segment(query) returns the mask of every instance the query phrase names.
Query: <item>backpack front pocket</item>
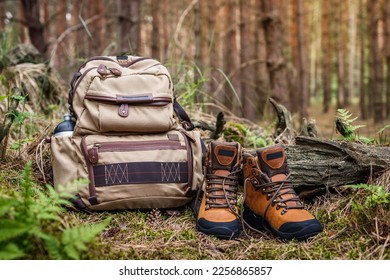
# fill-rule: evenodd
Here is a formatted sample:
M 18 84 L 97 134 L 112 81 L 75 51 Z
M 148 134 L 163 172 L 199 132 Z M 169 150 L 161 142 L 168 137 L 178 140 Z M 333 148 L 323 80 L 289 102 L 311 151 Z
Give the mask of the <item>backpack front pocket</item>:
M 193 162 L 191 148 L 186 137 L 177 131 L 171 131 L 163 134 L 142 136 L 105 136 L 91 135 L 82 138 L 81 147 L 87 164 L 90 182 L 88 200 L 93 210 L 110 204 L 112 209 L 157 208 L 173 207 L 188 202 L 192 193 Z

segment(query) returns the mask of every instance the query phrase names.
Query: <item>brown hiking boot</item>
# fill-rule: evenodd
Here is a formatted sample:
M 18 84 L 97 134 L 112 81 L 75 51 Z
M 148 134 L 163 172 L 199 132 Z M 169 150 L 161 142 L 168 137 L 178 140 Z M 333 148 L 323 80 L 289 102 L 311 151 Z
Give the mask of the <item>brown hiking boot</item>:
M 244 221 L 254 228 L 260 230 L 265 228 L 283 239 L 289 240 L 293 239 L 302 240 L 306 239 L 319 233 L 323 230 L 321 225 L 318 220 L 311 215 L 304 207 L 302 202 L 296 194 L 289 178 L 290 174 L 287 164 L 286 153 L 281 145 L 277 145 L 257 150 L 257 159 L 253 156 L 249 154 L 244 154 L 243 172 L 245 181 L 244 185 L 245 193 L 244 209 L 243 216 Z
M 195 202 L 195 210 L 197 214 L 197 227 L 199 231 L 209 235 L 213 235 L 220 238 L 229 239 L 236 237 L 240 232 L 240 223 L 238 217 L 237 200 L 238 174 L 241 170 L 241 166 L 242 152 L 240 144 L 235 142 L 234 143 L 214 142 L 209 143 L 206 159 L 206 187 Z

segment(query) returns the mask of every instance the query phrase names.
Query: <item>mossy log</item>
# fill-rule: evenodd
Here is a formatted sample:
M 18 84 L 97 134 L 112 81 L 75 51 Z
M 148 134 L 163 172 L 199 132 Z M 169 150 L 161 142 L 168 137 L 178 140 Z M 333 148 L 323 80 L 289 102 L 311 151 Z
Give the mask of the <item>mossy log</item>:
M 325 140 L 309 137 L 297 136 L 294 145 L 285 145 L 288 162 L 294 184 L 298 189 L 305 190 L 306 193 L 315 192 L 323 189 L 332 188 L 344 185 L 362 183 L 367 183 L 370 177 L 377 175 L 381 172 L 390 168 L 390 147 L 370 146 L 353 142 Z

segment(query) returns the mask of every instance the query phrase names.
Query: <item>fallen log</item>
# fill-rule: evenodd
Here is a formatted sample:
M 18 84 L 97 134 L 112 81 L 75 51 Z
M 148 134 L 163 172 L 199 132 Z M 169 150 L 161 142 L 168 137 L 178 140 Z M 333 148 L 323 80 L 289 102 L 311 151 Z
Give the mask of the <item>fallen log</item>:
M 373 177 L 381 172 L 390 168 L 390 147 L 372 146 L 361 144 L 354 142 L 325 140 L 309 137 L 298 136 L 295 140 L 295 145 L 286 145 L 285 147 L 292 178 L 295 186 L 299 189 L 314 193 L 314 189 L 319 190 L 338 187 L 344 185 L 362 183 L 367 183 L 370 177 Z

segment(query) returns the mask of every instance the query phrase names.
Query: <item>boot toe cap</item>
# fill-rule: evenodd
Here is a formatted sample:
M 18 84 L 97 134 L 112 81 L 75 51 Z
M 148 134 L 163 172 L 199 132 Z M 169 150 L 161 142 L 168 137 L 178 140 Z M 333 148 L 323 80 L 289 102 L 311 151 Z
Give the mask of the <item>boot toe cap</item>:
M 304 240 L 319 233 L 323 231 L 323 227 L 317 219 L 310 219 L 312 220 L 308 220 L 299 222 L 289 222 L 285 223 L 279 228 L 278 232 L 281 237 L 285 239 L 292 240 L 290 239 Z
M 209 235 L 211 235 L 224 239 L 230 239 L 234 238 L 238 236 L 240 232 L 240 223 L 238 219 L 232 220 L 234 221 L 224 222 L 217 222 L 209 221 L 203 218 L 200 218 L 197 222 L 197 226 L 199 231 Z

